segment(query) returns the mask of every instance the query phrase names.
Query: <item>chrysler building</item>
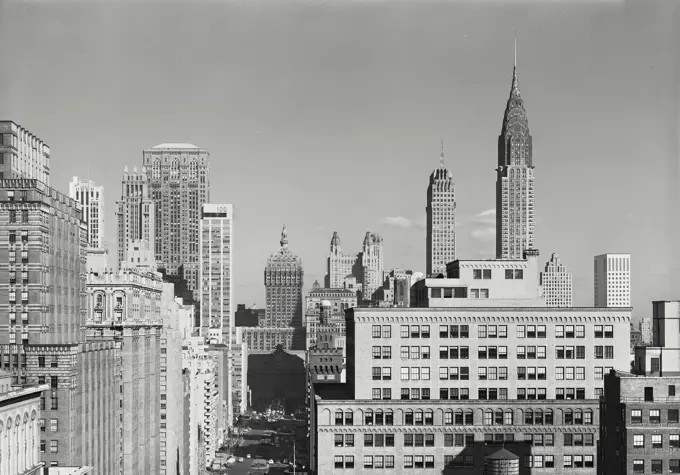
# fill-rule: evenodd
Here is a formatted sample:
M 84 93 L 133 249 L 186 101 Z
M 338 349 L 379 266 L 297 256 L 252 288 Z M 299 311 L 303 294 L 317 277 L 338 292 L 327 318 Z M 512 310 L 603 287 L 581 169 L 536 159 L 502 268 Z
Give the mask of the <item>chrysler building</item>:
M 426 209 L 427 215 L 426 250 L 427 254 L 426 271 L 427 276 L 446 275 L 446 264 L 456 259 L 455 219 L 455 210 L 456 206 L 454 185 L 452 173 L 444 166 L 444 152 L 442 143 L 439 167 L 431 174 L 427 194 L 427 205 Z
M 511 89 L 504 116 L 501 133 L 498 140 L 498 160 L 496 198 L 497 215 L 496 237 L 497 259 L 523 259 L 524 251 L 535 248 L 534 168 L 532 158 L 532 138 L 529 132 L 528 121 L 523 100 L 520 93 L 515 59 Z

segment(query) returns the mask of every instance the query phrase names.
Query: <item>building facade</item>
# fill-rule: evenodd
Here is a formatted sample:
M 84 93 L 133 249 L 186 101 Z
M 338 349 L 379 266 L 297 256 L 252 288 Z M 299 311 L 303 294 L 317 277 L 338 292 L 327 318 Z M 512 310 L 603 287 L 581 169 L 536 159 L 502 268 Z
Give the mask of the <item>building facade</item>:
M 602 254 L 594 257 L 594 307 L 630 307 L 631 303 L 631 283 L 630 254 Z
M 540 281 L 547 306 L 554 307 L 568 308 L 572 306 L 572 275 L 561 261 L 558 254 L 553 253 L 550 259 L 546 264 L 544 269 L 540 276 Z
M 234 316 L 232 287 L 233 221 L 233 206 L 229 204 L 204 204 L 201 208 L 201 214 L 199 240 L 199 270 L 201 325 L 204 336 L 217 342 L 223 342 L 228 345 L 231 340 L 229 336 L 234 326 Z
M 680 473 L 680 396 L 678 392 L 680 386 L 680 301 L 654 301 L 653 306 L 653 326 L 654 330 L 652 346 L 636 347 L 633 371 L 611 371 L 605 378 L 605 393 L 600 405 L 601 439 L 600 458 L 598 462 L 598 474 L 603 475 L 617 474 Z
M 159 393 L 161 373 L 161 335 L 163 328 L 161 309 L 163 283 L 160 274 L 154 271 L 149 272 L 132 268 L 124 268 L 118 271 L 107 269 L 89 269 L 87 284 L 88 301 L 87 338 L 91 341 L 116 341 L 117 357 L 120 361 L 119 385 L 117 409 L 120 417 L 116 419 L 121 459 L 120 468 L 114 473 L 160 473 L 160 439 L 159 435 L 160 401 Z
M 456 207 L 454 182 L 452 173 L 444 165 L 443 140 L 439 166 L 430 176 L 427 194 L 427 202 L 426 211 L 427 215 L 426 250 L 426 274 L 429 276 L 446 275 L 446 264 L 455 260 L 456 250 L 455 211 Z
M 639 329 L 641 333 L 641 340 L 643 344 L 651 344 L 653 340 L 652 319 L 653 318 L 645 317 L 640 320 Z
M 40 139 L 24 128 L 12 121 L 0 121 L 0 158 L 0 180 L 7 179 L 35 179 L 48 186 L 50 185 L 50 147 Z
M 49 386 L 45 385 L 29 387 L 11 387 L 11 377 L 8 373 L 0 372 L 0 472 L 4 475 L 37 475 L 42 473 L 44 464 L 40 459 L 40 432 L 45 420 L 41 417 L 40 406 L 40 398 L 43 391 L 49 390 Z
M 143 164 L 148 175 L 149 191 L 154 207 L 155 255 L 159 265 L 171 275 L 177 275 L 181 266 L 188 286 L 194 293 L 194 298 L 198 298 L 199 258 L 199 223 L 201 206 L 210 201 L 210 156 L 208 151 L 190 144 L 165 143 L 143 151 Z
M 265 320 L 259 324 L 269 333 L 282 336 L 279 340 L 277 335 L 273 339 L 260 331 L 259 336 L 266 336 L 268 341 L 265 350 L 272 351 L 276 348 L 276 341 L 281 341 L 285 349 L 304 349 L 304 335 L 302 297 L 303 277 L 304 273 L 301 259 L 289 249 L 287 231 L 285 225 L 282 230 L 279 250 L 268 258 L 265 269 L 264 278 L 266 297 L 266 303 Z
M 83 216 L 83 220 L 86 224 L 87 230 L 87 241 L 88 247 L 95 248 L 104 248 L 104 226 L 105 218 L 103 188 L 102 186 L 97 186 L 92 180 L 79 178 L 75 175 L 69 185 L 69 196 L 75 200 L 82 204 Z
M 521 259 L 525 250 L 535 249 L 535 190 L 534 169 L 532 153 L 532 143 L 525 106 L 520 93 L 516 66 L 514 67 L 510 95 L 506 107 L 501 130 L 498 140 L 498 160 L 496 194 L 496 254 L 498 259 Z
M 144 168 L 140 174 L 135 167 L 130 174 L 126 166 L 123 176 L 121 187 L 121 197 L 116 203 L 118 262 L 128 262 L 127 252 L 132 242 L 139 241 L 146 241 L 153 250 L 155 250 L 155 222 L 154 203 L 149 194 L 149 187 L 148 176 Z
M 361 299 L 370 301 L 375 291 L 383 284 L 384 276 L 383 239 L 378 233 L 366 232 L 362 246 L 362 251 L 357 254 L 343 254 L 338 233 L 334 232 L 331 242 L 330 253 L 327 259 L 327 272 L 325 278 L 325 288 L 346 288 L 347 277 L 354 277 L 356 281 L 355 290 L 359 292 Z
M 50 384 L 50 389 L 40 398 L 45 420 L 54 421 L 48 434 L 44 434 L 45 446 L 41 445 L 41 458 L 47 465 L 70 466 L 88 465 L 96 467 L 94 473 L 114 473 L 117 447 L 110 442 L 115 435 L 113 424 L 116 416 L 115 343 L 111 341 L 86 343 L 83 331 L 86 319 L 86 233 L 82 218 L 82 205 L 35 179 L 13 179 L 0 181 L 0 283 L 0 352 L 4 367 L 18 384 Z

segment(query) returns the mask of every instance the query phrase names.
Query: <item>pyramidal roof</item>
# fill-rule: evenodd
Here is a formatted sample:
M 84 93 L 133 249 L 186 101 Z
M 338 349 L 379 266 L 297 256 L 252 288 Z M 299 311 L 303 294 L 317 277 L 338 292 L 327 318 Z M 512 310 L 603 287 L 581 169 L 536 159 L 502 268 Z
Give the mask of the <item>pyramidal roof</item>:
M 505 448 L 502 448 L 497 451 L 487 456 L 488 459 L 497 460 L 515 460 L 519 459 L 519 457 Z

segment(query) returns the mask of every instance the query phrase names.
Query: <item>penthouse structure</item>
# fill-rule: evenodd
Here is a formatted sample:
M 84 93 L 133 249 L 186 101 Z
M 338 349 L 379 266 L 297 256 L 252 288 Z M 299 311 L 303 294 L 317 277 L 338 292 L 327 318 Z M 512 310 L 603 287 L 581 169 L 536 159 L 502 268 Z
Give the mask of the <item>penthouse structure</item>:
M 635 358 L 632 372 L 611 370 L 605 377 L 605 392 L 600 404 L 600 431 L 602 436 L 600 443 L 600 457 L 598 461 L 598 474 L 603 475 L 615 474 L 680 473 L 680 378 L 680 301 L 654 301 L 653 306 L 653 346 L 638 346 L 635 350 Z
M 396 471 L 417 470 L 428 474 L 455 473 L 478 474 L 493 464 L 501 444 L 534 473 L 578 468 L 580 473 L 594 474 L 598 433 L 598 400 L 602 393 L 604 368 L 627 368 L 631 309 L 565 308 L 547 307 L 539 289 L 537 252 L 526 251 L 524 260 L 458 261 L 448 264 L 446 279 L 425 279 L 413 285 L 411 301 L 418 306 L 409 308 L 354 308 L 347 311 L 347 343 L 346 384 L 315 384 L 312 411 L 310 463 L 318 474 L 341 470 L 345 473 L 362 473 L 368 469 L 381 468 Z

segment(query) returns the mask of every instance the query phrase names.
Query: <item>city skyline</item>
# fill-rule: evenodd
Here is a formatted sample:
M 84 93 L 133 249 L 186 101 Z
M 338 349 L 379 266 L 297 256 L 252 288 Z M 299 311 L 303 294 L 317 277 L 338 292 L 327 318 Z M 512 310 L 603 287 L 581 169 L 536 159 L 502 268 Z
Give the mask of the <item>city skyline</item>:
M 644 316 L 650 300 L 675 297 L 670 290 L 677 286 L 677 255 L 670 238 L 678 229 L 669 177 L 677 177 L 677 111 L 672 80 L 677 77 L 672 21 L 677 21 L 669 2 L 651 2 L 642 7 L 621 3 L 580 4 L 563 12 L 564 5 L 532 7 L 529 15 L 521 6 L 476 9 L 464 4 L 372 5 L 353 2 L 347 7 L 313 6 L 307 2 L 286 3 L 285 12 L 270 3 L 265 9 L 234 2 L 222 7 L 204 2 L 193 8 L 172 4 L 160 12 L 164 26 L 178 24 L 208 51 L 197 56 L 181 45 L 183 34 L 145 43 L 141 35 L 156 27 L 143 19 L 160 14 L 152 5 L 86 5 L 73 1 L 58 11 L 43 3 L 24 5 L 9 3 L 0 6 L 0 63 L 12 65 L 0 75 L 0 97 L 4 116 L 28 128 L 52 148 L 52 186 L 64 192 L 72 175 L 82 174 L 94 154 L 99 157 L 89 177 L 107 190 L 105 212 L 111 223 L 124 166 L 141 165 L 142 151 L 165 141 L 188 141 L 210 152 L 214 179 L 212 202 L 230 202 L 239 210 L 233 226 L 248 244 L 235 258 L 235 302 L 264 304 L 262 269 L 284 222 L 305 266 L 305 294 L 316 279 L 322 281 L 329 237 L 338 230 L 346 243 L 357 243 L 368 229 L 380 233 L 385 239 L 385 270 L 398 266 L 425 272 L 425 193 L 428 176 L 437 164 L 440 137 L 446 141 L 447 165 L 452 171 L 457 190 L 457 254 L 462 260 L 494 256 L 494 180 L 497 140 L 512 73 L 513 31 L 517 31 L 519 76 L 536 152 L 536 245 L 543 259 L 557 251 L 574 276 L 574 305 L 592 306 L 592 257 L 600 253 L 631 253 L 634 316 Z M 31 73 L 38 61 L 46 61 L 52 73 L 43 78 Z M 91 66 L 84 78 L 73 64 L 85 55 Z M 114 254 L 115 230 L 108 226 L 105 238 Z M 369 190 L 368 198 L 356 199 L 346 190 Z M 195 77 L 186 71 L 208 67 L 205 77 Z M 177 56 L 193 67 L 172 69 Z M 135 11 L 137 21 L 126 23 L 126 13 Z M 256 35 L 240 24 L 261 26 Z M 194 82 L 196 88 L 184 95 L 183 85 Z M 327 192 L 337 182 L 351 185 L 338 187 L 333 194 Z M 45 111 L 60 110 L 59 121 Z M 345 37 L 350 21 L 354 38 Z M 216 31 L 225 18 L 229 28 Z M 50 62 L 57 49 L 61 61 Z M 314 36 L 316 45 L 300 40 Z M 39 40 L 49 33 L 50 45 Z

